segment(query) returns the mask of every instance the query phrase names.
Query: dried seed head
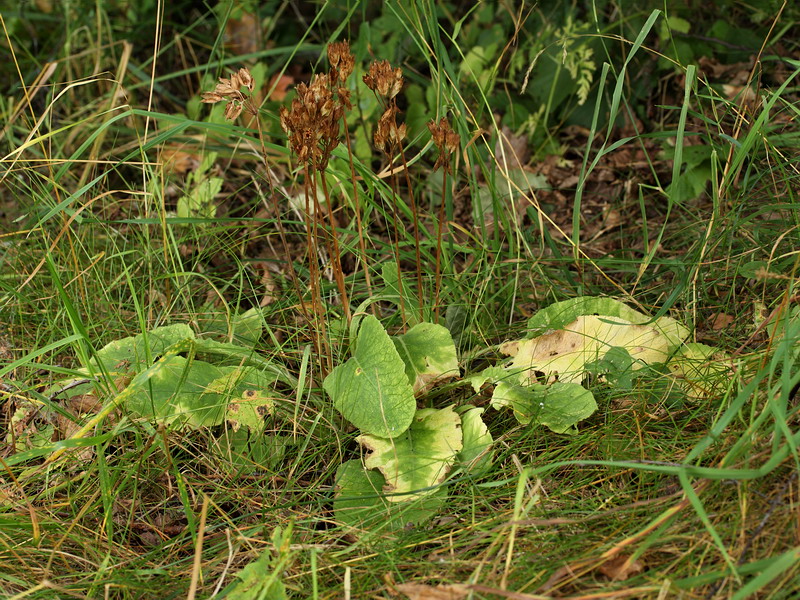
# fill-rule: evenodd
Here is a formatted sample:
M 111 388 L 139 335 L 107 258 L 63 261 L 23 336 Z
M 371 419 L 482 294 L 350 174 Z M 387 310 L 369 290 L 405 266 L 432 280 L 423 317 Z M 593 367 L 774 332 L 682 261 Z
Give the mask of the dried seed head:
M 354 68 L 355 58 L 350 49 L 349 41 L 342 41 L 329 44 L 328 49 L 328 58 L 333 71 L 337 74 L 339 81 L 344 82 L 352 73 Z
M 215 92 L 223 96 L 228 96 L 236 93 L 240 93 L 239 88 L 234 85 L 234 78 L 236 78 L 236 74 L 234 74 L 231 79 L 219 78 L 219 82 L 215 88 Z
M 395 104 L 391 104 L 385 111 L 378 121 L 374 136 L 374 141 L 376 146 L 381 149 L 390 149 L 400 144 L 406 135 L 407 129 L 405 124 L 397 125 L 396 116 L 399 112 Z
M 241 92 L 241 88 L 246 87 L 251 93 L 254 87 L 254 81 L 251 75 L 247 69 L 243 67 L 231 75 L 230 79 L 220 78 L 213 92 L 207 92 L 203 93 L 201 102 L 206 103 L 216 103 L 224 100 L 228 100 L 224 113 L 226 119 L 233 120 L 241 114 L 242 110 L 246 108 L 249 113 L 255 115 L 257 111 L 253 105 L 249 102 L 247 97 Z
M 296 96 L 293 100 L 290 109 L 282 108 L 280 112 L 280 122 L 289 139 L 289 145 L 300 161 L 305 163 L 311 168 L 322 170 L 327 166 L 330 154 L 339 143 L 340 127 L 339 121 L 342 117 L 345 108 L 337 100 L 332 89 L 333 78 L 327 74 L 319 74 L 314 76 L 309 84 L 299 84 L 296 89 Z
M 224 114 L 225 118 L 232 121 L 236 119 L 241 113 L 243 109 L 243 104 L 239 102 L 234 101 L 230 101 L 226 106 Z
M 350 99 L 350 91 L 344 88 L 339 87 L 337 91 L 337 94 L 343 110 L 351 110 L 352 106 Z
M 203 92 L 201 103 L 215 103 L 224 100 L 224 96 L 216 92 Z
M 239 68 L 238 78 L 242 86 L 246 87 L 249 91 L 253 91 L 254 87 L 254 80 L 248 69 L 245 67 Z
M 363 78 L 365 84 L 374 92 L 389 99 L 394 98 L 401 90 L 403 83 L 402 70 L 398 67 L 393 69 L 387 60 L 373 62 L 370 66 L 369 71 Z
M 437 124 L 435 120 L 430 121 L 427 125 L 432 135 L 433 141 L 439 150 L 440 154 L 434 166 L 434 170 L 443 167 L 449 171 L 449 166 L 451 154 L 457 151 L 460 141 L 460 137 L 452 129 L 446 118 L 441 118 Z

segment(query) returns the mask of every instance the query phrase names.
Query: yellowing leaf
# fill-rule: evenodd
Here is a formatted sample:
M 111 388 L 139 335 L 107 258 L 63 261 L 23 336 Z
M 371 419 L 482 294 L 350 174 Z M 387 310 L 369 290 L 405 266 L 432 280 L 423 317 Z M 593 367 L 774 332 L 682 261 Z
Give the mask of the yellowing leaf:
M 362 435 L 355 439 L 370 452 L 364 463 L 366 468 L 380 470 L 385 479 L 384 492 L 393 494 L 386 499 L 396 502 L 402 502 L 431 493 L 433 486 L 444 481 L 447 473 L 463 446 L 461 420 L 451 406 L 444 409 L 422 409 L 417 411 L 411 425 L 405 433 L 393 439 L 380 438 L 372 435 Z
M 611 347 L 623 347 L 635 361 L 634 368 L 643 364 L 666 362 L 674 346 L 674 339 L 680 339 L 682 326 L 669 318 L 660 327 L 661 319 L 652 324 L 638 325 L 617 317 L 589 315 L 581 316 L 561 329 L 529 340 L 521 340 L 502 345 L 501 351 L 513 357 L 512 370 L 521 369 L 525 374 L 522 381 L 536 383 L 536 372 L 544 373 L 548 381 L 581 382 L 586 364 L 601 359 Z
M 669 370 L 676 377 L 678 385 L 684 389 L 689 397 L 695 399 L 703 399 L 723 396 L 733 373 L 730 358 L 717 348 L 698 343 L 689 343 L 682 347 L 678 353 L 668 363 Z

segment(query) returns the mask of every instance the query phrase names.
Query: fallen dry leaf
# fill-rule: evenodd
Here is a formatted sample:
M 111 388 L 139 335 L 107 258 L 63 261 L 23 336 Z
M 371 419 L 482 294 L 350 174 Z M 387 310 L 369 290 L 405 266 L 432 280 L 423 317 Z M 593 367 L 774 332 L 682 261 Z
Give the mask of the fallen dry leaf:
M 467 586 L 459 584 L 430 586 L 426 584 L 408 583 L 395 585 L 395 589 L 406 596 L 410 600 L 459 600 L 465 597 L 469 591 Z
M 522 169 L 527 161 L 530 152 L 528 147 L 526 135 L 514 135 L 509 127 L 503 126 L 494 148 L 495 156 L 498 165 L 502 171 L 507 171 L 511 169 Z
M 282 75 L 275 74 L 270 80 L 267 89 L 272 91 L 270 95 L 270 100 L 280 102 L 284 100 L 288 92 L 288 88 L 293 85 L 295 80 L 292 76 L 284 74 Z
M 241 17 L 237 19 L 233 18 L 228 19 L 225 26 L 225 43 L 234 53 L 238 55 L 255 53 L 258 49 L 260 34 L 260 22 L 254 14 L 247 12 L 242 12 Z
M 712 330 L 717 330 L 726 329 L 734 321 L 734 317 L 731 316 L 724 313 L 716 313 L 711 316 L 711 326 Z
M 94 393 L 87 393 L 85 394 L 80 394 L 70 397 L 67 402 L 68 409 L 75 415 L 83 415 L 83 414 L 99 412 L 102 407 L 102 402 L 96 397 Z
M 276 300 L 279 289 L 270 271 L 270 266 L 268 262 L 264 261 L 258 261 L 253 264 L 253 268 L 261 273 L 260 282 L 264 289 L 264 294 L 259 304 L 260 308 L 267 306 Z
M 644 568 L 641 562 L 637 560 L 631 560 L 631 557 L 626 555 L 619 555 L 604 563 L 598 569 L 598 571 L 613 581 L 624 581 L 637 574 L 643 571 Z
M 188 172 L 197 170 L 201 162 L 201 156 L 196 153 L 191 153 L 168 147 L 163 150 L 161 154 L 161 158 L 166 172 L 171 174 L 184 175 Z
M 68 440 L 82 428 L 80 424 L 58 413 L 55 417 L 56 427 L 62 440 Z M 88 463 L 94 458 L 95 450 L 93 446 L 76 449 L 73 455 L 78 463 Z

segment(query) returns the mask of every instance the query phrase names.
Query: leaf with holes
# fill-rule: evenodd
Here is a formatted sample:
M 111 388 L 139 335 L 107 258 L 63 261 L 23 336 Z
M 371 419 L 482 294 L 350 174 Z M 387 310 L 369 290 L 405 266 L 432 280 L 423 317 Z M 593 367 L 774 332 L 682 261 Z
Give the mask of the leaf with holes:
M 587 315 L 580 316 L 563 327 L 535 338 L 506 343 L 501 347 L 501 351 L 513 357 L 512 368 L 526 371 L 529 384 L 537 382 L 537 372 L 544 373 L 548 381 L 579 382 L 583 379 L 587 364 L 597 362 L 613 347 L 620 347 L 627 350 L 634 362 L 634 369 L 647 364 L 666 362 L 670 354 L 685 336 L 685 329 L 676 322 L 665 317 L 651 324 L 635 324 L 620 317 Z

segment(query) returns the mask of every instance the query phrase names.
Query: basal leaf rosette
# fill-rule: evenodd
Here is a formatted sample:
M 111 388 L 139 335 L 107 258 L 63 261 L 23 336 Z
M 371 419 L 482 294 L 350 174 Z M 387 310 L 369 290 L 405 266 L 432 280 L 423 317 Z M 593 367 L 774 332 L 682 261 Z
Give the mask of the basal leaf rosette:
M 413 390 L 405 371 L 405 366 L 391 339 L 377 319 L 370 315 L 363 319 L 359 331 L 354 355 L 345 363 L 335 368 L 323 381 L 323 388 L 333 400 L 336 408 L 347 420 L 367 434 L 381 438 L 394 438 L 406 431 L 414 418 L 416 407 Z
M 396 348 L 405 365 L 405 372 L 415 394 L 419 394 L 429 389 L 439 382 L 458 376 L 459 370 L 456 349 L 451 335 L 448 329 L 438 324 L 423 322 L 414 326 L 406 333 L 392 338 Z
M 444 409 L 422 409 L 417 411 L 408 430 L 398 437 L 390 439 L 369 435 L 362 435 L 355 439 L 369 452 L 364 462 L 366 469 L 379 469 L 385 480 L 383 491 L 388 494 L 387 499 L 394 502 L 402 502 L 429 494 L 437 484 L 442 483 L 463 446 L 461 419 L 451 406 Z

